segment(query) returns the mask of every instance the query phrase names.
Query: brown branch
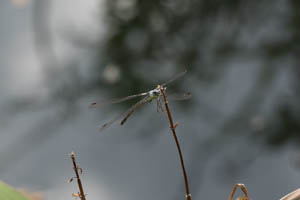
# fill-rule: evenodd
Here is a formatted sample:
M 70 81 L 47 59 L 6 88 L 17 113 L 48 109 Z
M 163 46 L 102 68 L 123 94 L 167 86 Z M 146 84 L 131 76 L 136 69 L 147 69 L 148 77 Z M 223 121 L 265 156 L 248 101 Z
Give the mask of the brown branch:
M 78 193 L 79 198 L 82 200 L 86 200 L 85 195 L 84 193 L 82 184 L 80 178 L 78 170 L 80 170 L 82 173 L 82 169 L 78 167 L 75 161 L 75 155 L 73 151 L 71 154 L 72 164 L 73 162 L 73 168 L 75 172 L 76 177 L 79 189 L 79 195 Z M 74 178 L 70 179 L 70 181 L 74 180 L 72 179 Z M 73 195 L 75 194 L 72 195 L 76 197 L 77 195 Z
M 238 197 L 237 200 L 249 200 L 250 198 L 247 191 L 246 186 L 244 184 L 238 183 L 237 185 L 236 183 L 229 197 L 229 200 L 232 200 L 237 189 L 240 187 L 240 188 L 244 194 L 245 196 Z
M 173 134 L 174 139 L 178 150 L 179 155 L 182 168 L 184 178 L 186 193 L 186 200 L 191 200 L 191 195 L 189 189 L 188 180 L 185 168 L 182 154 L 180 146 L 176 133 L 175 129 L 178 124 L 177 122 L 175 125 L 174 125 L 170 110 L 168 104 L 165 92 L 165 88 L 161 87 L 163 86 L 158 86 L 160 90 L 162 95 L 163 95 L 164 102 L 168 117 L 170 125 L 170 128 Z

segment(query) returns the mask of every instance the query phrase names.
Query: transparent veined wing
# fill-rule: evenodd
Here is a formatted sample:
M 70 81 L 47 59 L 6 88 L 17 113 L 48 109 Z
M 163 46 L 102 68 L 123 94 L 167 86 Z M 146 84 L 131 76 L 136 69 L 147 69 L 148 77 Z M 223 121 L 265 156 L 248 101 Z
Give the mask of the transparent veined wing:
M 110 104 L 121 103 L 121 102 L 129 100 L 137 97 L 144 96 L 148 94 L 149 93 L 146 92 L 138 94 L 134 95 L 131 95 L 126 97 L 120 98 L 118 98 L 107 100 L 96 102 L 91 103 L 89 106 L 89 108 L 91 108 L 102 107 Z
M 122 120 L 121 124 L 122 126 L 125 122 L 134 111 L 143 105 L 147 102 L 149 96 L 147 94 L 147 96 L 143 98 L 143 99 L 139 101 L 131 107 L 126 111 L 123 113 L 119 115 L 115 118 L 101 126 L 99 130 L 100 132 L 107 128 L 115 122 L 119 120 L 125 116 L 126 117 Z
M 192 96 L 193 95 L 189 92 L 185 93 L 174 93 L 167 95 L 167 100 L 173 101 L 186 100 L 191 98 Z
M 187 70 L 186 70 L 182 72 L 177 74 L 169 80 L 166 82 L 160 85 L 163 87 L 171 83 L 180 78 L 186 74 Z
M 94 102 L 89 105 L 89 108 L 101 107 L 106 105 L 118 103 L 132 99 L 137 97 L 144 96 L 148 94 L 148 92 L 144 92 L 144 93 L 137 94 L 135 95 L 131 95 L 126 97 L 113 99 L 109 100 L 100 101 L 98 102 Z M 178 79 L 186 74 L 187 70 L 186 70 L 182 72 L 178 74 L 177 74 L 169 80 L 161 85 L 163 87 L 169 84 Z
M 123 125 L 132 114 L 138 109 L 146 103 L 151 102 L 148 99 L 149 96 L 146 96 L 146 97 L 137 103 L 129 109 L 125 115 L 125 116 L 122 120 L 120 124 Z
M 192 93 L 189 92 L 185 93 L 176 93 L 168 94 L 167 97 L 167 101 L 178 101 L 190 99 L 192 95 L 190 94 Z M 161 112 L 167 114 L 165 111 L 164 106 L 163 107 L 164 101 L 163 96 L 160 96 L 160 97 L 157 102 L 157 112 Z

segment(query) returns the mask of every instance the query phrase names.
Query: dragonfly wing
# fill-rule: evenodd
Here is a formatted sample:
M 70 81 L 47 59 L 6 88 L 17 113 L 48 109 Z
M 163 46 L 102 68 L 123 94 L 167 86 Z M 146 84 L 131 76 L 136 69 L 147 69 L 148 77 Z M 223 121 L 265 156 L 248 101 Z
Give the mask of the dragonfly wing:
M 123 125 L 127 120 L 135 111 L 146 103 L 149 102 L 148 98 L 150 97 L 148 96 L 147 96 L 138 102 L 127 111 L 125 112 L 123 116 L 125 116 L 122 120 L 120 124 Z
M 99 130 L 101 132 L 105 129 L 107 128 L 115 122 L 122 118 L 124 114 L 123 112 L 122 114 L 118 116 L 110 121 L 102 125 Z
M 164 87 L 165 86 L 178 79 L 186 74 L 187 70 L 186 70 L 182 72 L 177 74 L 169 80 L 166 82 L 160 85 Z
M 125 118 L 126 118 L 125 122 L 128 118 L 135 110 L 147 102 L 148 96 L 139 101 L 134 105 L 126 111 L 117 116 L 117 117 L 102 125 L 99 130 L 100 132 L 107 128 L 115 122 L 119 120 L 125 116 L 126 117 L 122 120 L 123 122 Z M 140 105 L 141 103 L 142 105 Z M 123 123 L 125 123 L 124 121 Z
M 167 99 L 171 101 L 182 100 L 186 100 L 191 98 L 192 94 L 189 92 L 185 93 L 174 93 L 167 96 Z
M 102 107 L 106 105 L 118 103 L 132 99 L 137 97 L 144 96 L 148 94 L 147 92 L 143 92 L 145 93 L 135 94 L 137 95 L 132 95 L 125 97 L 121 98 L 117 98 L 109 100 L 96 102 L 91 103 L 89 107 L 90 108 Z

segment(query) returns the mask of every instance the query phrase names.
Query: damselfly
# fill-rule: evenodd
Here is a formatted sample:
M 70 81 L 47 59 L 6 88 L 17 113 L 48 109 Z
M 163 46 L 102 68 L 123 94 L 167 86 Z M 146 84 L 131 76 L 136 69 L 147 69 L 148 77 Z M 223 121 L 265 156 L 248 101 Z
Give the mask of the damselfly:
M 147 92 L 145 92 L 138 94 L 132 95 L 125 97 L 121 98 L 113 99 L 106 101 L 95 102 L 93 103 L 89 106 L 90 108 L 101 107 L 111 104 L 119 103 L 135 98 L 140 97 L 144 97 L 125 112 L 121 114 L 115 118 L 101 126 L 100 131 L 108 127 L 115 122 L 121 119 L 122 119 L 120 123 L 122 125 L 126 122 L 129 117 L 138 109 L 142 106 L 153 101 L 154 100 L 156 100 L 158 106 L 162 111 L 161 101 L 160 99 L 162 96 L 160 88 L 162 88 L 166 91 L 166 86 L 176 80 L 183 76 L 187 72 L 186 70 L 176 75 L 168 81 L 160 85 L 159 85 L 154 89 Z M 169 95 L 168 96 L 168 100 L 185 100 L 190 98 L 191 97 L 191 93 L 184 93 L 180 94 L 174 93 Z

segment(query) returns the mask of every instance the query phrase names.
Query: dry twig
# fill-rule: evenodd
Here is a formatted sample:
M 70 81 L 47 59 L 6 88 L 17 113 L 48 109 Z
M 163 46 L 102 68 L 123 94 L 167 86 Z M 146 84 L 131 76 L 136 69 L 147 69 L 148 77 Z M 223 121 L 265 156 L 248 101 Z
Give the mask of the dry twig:
M 238 187 L 240 187 L 245 196 L 240 196 L 236 199 L 239 200 L 248 200 L 250 199 L 246 188 L 244 184 L 242 184 L 238 183 L 237 185 L 236 183 L 229 197 L 229 200 L 232 200 L 235 193 Z
M 186 193 L 186 200 L 191 200 L 191 195 L 189 189 L 188 180 L 185 168 L 182 154 L 179 142 L 177 137 L 176 132 L 175 130 L 178 125 L 177 121 L 174 125 L 170 110 L 168 104 L 165 92 L 165 88 L 161 86 L 158 86 L 160 90 L 163 97 L 164 102 L 168 117 L 170 125 L 170 128 L 173 134 L 174 140 L 175 140 L 179 155 L 182 168 L 184 178 Z
M 82 184 L 80 178 L 79 173 L 79 171 L 81 175 L 82 173 L 82 168 L 81 168 L 77 165 L 75 159 L 75 155 L 73 151 L 70 156 L 72 160 L 73 166 L 74 171 L 76 176 L 71 178 L 70 180 L 69 178 L 69 182 L 72 182 L 75 177 L 77 180 L 78 185 L 79 189 L 79 192 L 77 193 L 73 193 L 72 196 L 76 198 L 78 198 L 78 197 L 82 200 L 86 200 L 85 196 L 87 196 L 84 193 Z
M 240 184 L 235 184 L 235 185 L 229 197 L 229 200 L 232 200 L 235 193 L 238 188 L 240 187 L 242 191 L 244 194 L 244 196 L 241 196 L 237 197 L 237 200 L 250 200 L 250 198 L 247 191 L 246 186 L 243 184 L 238 183 Z M 300 188 L 298 189 L 297 189 L 281 198 L 280 200 L 300 200 Z

